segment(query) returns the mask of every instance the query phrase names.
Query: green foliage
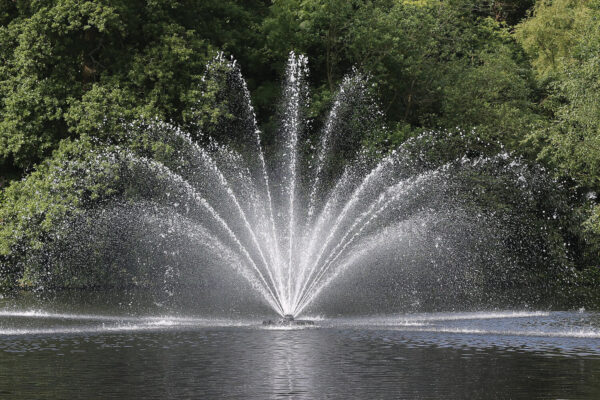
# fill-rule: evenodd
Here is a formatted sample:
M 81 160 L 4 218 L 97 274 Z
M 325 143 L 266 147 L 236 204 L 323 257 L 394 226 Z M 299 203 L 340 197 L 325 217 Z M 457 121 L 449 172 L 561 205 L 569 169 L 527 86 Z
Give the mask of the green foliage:
M 245 46 L 252 20 L 247 8 L 259 9 L 262 2 L 208 1 L 177 0 L 145 1 L 102 0 L 95 1 L 55 0 L 50 2 L 28 1 L 0 3 L 0 156 L 4 163 L 12 163 L 21 168 L 28 168 L 51 154 L 61 139 L 95 132 L 101 123 L 135 115 L 151 115 L 182 121 L 182 112 L 197 101 L 197 90 L 206 62 L 214 52 L 215 45 L 236 52 Z
M 569 58 L 574 46 L 583 36 L 585 29 L 585 25 L 589 23 L 590 11 L 587 5 L 591 2 L 587 0 L 541 0 L 536 2 L 532 18 L 528 19 L 519 25 L 516 30 L 516 36 L 532 58 L 532 62 L 541 80 L 550 79 L 557 74 L 561 64 L 565 58 Z
M 226 92 L 222 82 L 233 77 L 225 64 L 203 80 L 207 62 L 219 50 L 235 56 L 244 71 L 265 135 L 265 147 L 273 143 L 274 122 L 282 72 L 290 49 L 309 56 L 313 91 L 309 113 L 317 132 L 343 78 L 354 67 L 371 78 L 370 96 L 376 97 L 386 116 L 388 129 L 362 129 L 366 122 L 349 114 L 335 166 L 328 174 L 335 177 L 361 144 L 380 156 L 403 144 L 417 146 L 421 158 L 436 166 L 463 156 L 492 155 L 506 149 L 549 167 L 572 190 L 572 210 L 561 213 L 561 223 L 551 229 L 552 243 L 565 243 L 581 272 L 577 282 L 583 293 L 598 281 L 596 265 L 600 256 L 600 208 L 595 197 L 600 191 L 600 2 L 596 0 L 326 0 L 51 0 L 0 0 L 0 268 L 0 287 L 31 285 L 42 278 L 38 269 L 15 263 L 27 248 L 39 249 L 60 223 L 121 194 L 136 196 L 113 163 L 101 161 L 118 147 L 169 163 L 175 163 L 173 147 L 128 126 L 131 121 L 159 119 L 187 127 L 197 141 L 208 135 L 232 145 L 244 131 L 246 121 L 232 119 L 241 91 Z M 489 208 L 510 210 L 510 197 L 499 190 L 481 197 Z M 129 282 L 133 273 L 115 268 L 101 272 L 89 281 L 106 279 L 111 273 Z M 531 204 L 532 214 L 549 212 L 545 204 Z M 563 254 L 558 247 L 547 251 L 557 258 Z M 430 131 L 441 131 L 441 135 L 420 135 Z
M 142 195 L 143 188 L 136 184 L 144 178 L 136 173 L 136 167 L 127 159 L 128 154 L 156 159 L 173 168 L 180 167 L 173 153 L 173 144 L 162 141 L 160 129 L 169 129 L 162 126 L 152 128 L 152 123 L 137 122 L 118 127 L 122 133 L 118 145 L 85 136 L 76 140 L 64 140 L 52 157 L 37 166 L 36 170 L 20 181 L 14 181 L 0 194 L 2 202 L 0 209 L 0 289 L 9 290 L 20 286 L 34 288 L 44 284 L 53 276 L 57 284 L 66 287 L 79 287 L 99 285 L 127 285 L 140 278 L 135 270 L 136 266 L 134 262 L 129 265 L 118 264 L 102 259 L 102 246 L 116 245 L 112 242 L 98 240 L 93 252 L 85 256 L 90 269 L 74 275 L 67 260 L 54 265 L 51 274 L 46 270 L 49 266 L 47 259 L 52 256 L 50 249 L 58 249 L 62 246 L 67 254 L 83 246 L 62 237 L 69 233 L 71 223 L 79 223 L 79 229 L 85 228 L 95 235 L 103 235 L 85 213 L 110 205 L 116 200 L 133 200 Z M 110 229 L 108 224 L 101 229 Z
M 534 98 L 534 83 L 528 62 L 505 26 L 492 17 L 494 8 L 502 6 L 497 2 L 452 1 L 448 2 L 424 1 L 328 1 L 275 1 L 263 25 L 268 50 L 265 55 L 272 65 L 279 69 L 291 44 L 297 51 L 309 53 L 313 77 L 316 81 L 316 99 L 328 99 L 342 76 L 354 65 L 371 77 L 390 123 L 419 128 L 476 128 L 488 140 L 499 140 L 515 149 L 523 134 L 537 119 Z M 313 104 L 314 114 L 319 115 L 328 102 L 318 101 Z
M 547 122 L 541 125 L 528 136 L 527 145 L 539 149 L 538 159 L 551 165 L 557 174 L 571 180 L 581 195 L 581 213 L 589 217 L 579 233 L 586 245 L 581 251 L 582 263 L 596 266 L 600 250 L 600 225 L 597 218 L 598 210 L 595 199 L 600 187 L 600 2 L 593 0 L 559 0 L 554 2 L 541 1 L 537 4 L 532 18 L 521 24 L 517 30 L 517 35 L 532 58 L 538 80 L 547 93 L 543 103 L 548 116 Z
M 371 76 L 390 124 L 423 128 L 480 127 L 491 138 L 506 138 L 507 144 L 515 142 L 516 130 L 527 128 L 534 119 L 527 67 L 502 22 L 523 12 L 524 3 L 472 0 L 454 0 L 449 2 L 380 0 L 372 2 L 354 1 L 285 0 L 275 1 L 269 6 L 263 1 L 131 1 L 105 0 L 101 2 L 62 0 L 48 3 L 31 1 L 9 2 L 2 8 L 0 87 L 0 164 L 26 169 L 50 155 L 61 139 L 86 134 L 102 136 L 114 135 L 120 120 L 139 116 L 160 118 L 181 122 L 191 117 L 185 113 L 200 101 L 204 106 L 201 123 L 212 123 L 220 117 L 221 108 L 208 87 L 199 90 L 200 78 L 209 55 L 217 48 L 232 52 L 244 67 L 259 115 L 275 115 L 273 107 L 279 92 L 276 80 L 291 47 L 310 56 L 316 90 L 310 115 L 317 117 L 323 115 L 341 78 L 355 65 Z M 472 84 L 473 80 L 489 83 L 482 88 Z
M 452 70 L 448 75 L 449 84 L 443 89 L 442 116 L 437 119 L 438 124 L 449 129 L 463 126 L 476 128 L 479 137 L 485 141 L 502 143 L 511 149 L 520 149 L 519 145 L 525 133 L 532 129 L 542 118 L 536 112 L 532 99 L 533 86 L 529 70 L 516 62 L 509 50 L 505 46 L 491 51 L 483 51 L 477 55 L 478 60 L 477 64 L 465 63 L 464 68 Z
M 90 203 L 96 203 L 111 196 L 113 192 L 110 188 L 110 182 L 118 179 L 112 163 L 97 156 L 92 152 L 93 146 L 88 141 L 79 141 L 75 142 L 65 141 L 54 157 L 39 165 L 36 170 L 21 181 L 15 181 L 1 193 L 2 206 L 0 210 L 0 266 L 3 270 L 1 284 L 6 287 L 14 287 L 17 282 L 25 284 L 30 283 L 27 278 L 27 271 L 23 267 L 17 268 L 18 262 L 26 252 L 38 250 L 45 244 L 49 233 L 62 221 L 69 216 L 77 213 Z

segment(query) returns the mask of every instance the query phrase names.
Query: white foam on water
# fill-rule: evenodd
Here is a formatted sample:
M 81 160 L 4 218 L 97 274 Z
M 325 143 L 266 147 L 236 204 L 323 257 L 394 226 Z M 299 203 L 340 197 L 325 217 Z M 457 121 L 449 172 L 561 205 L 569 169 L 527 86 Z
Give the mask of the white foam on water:
M 428 328 L 421 328 L 413 330 L 403 329 L 400 326 L 398 330 L 421 332 L 442 333 L 476 335 L 501 336 L 513 336 L 536 337 L 548 337 L 571 338 L 600 338 L 600 331 L 593 329 L 571 329 L 551 331 L 535 330 L 494 330 L 463 328 L 448 328 L 444 327 Z
M 185 327 L 189 328 L 234 327 L 244 327 L 251 326 L 247 323 L 241 322 L 214 320 L 204 320 L 197 322 L 184 322 L 175 320 L 163 319 L 158 319 L 155 321 L 150 321 L 146 323 L 107 325 L 103 324 L 101 325 L 70 327 L 42 328 L 0 328 L 0 336 L 25 335 L 42 335 L 65 334 L 85 334 L 100 333 L 123 332 L 152 331 L 158 331 Z
M 543 311 L 503 311 L 499 312 L 480 312 L 458 313 L 442 313 L 420 314 L 407 314 L 387 316 L 383 315 L 371 317 L 364 317 L 335 320 L 331 320 L 344 325 L 369 326 L 426 326 L 436 322 L 444 321 L 478 320 L 501 319 L 532 318 L 539 317 L 549 317 L 552 313 Z M 306 319 L 314 319 L 308 317 Z
M 66 334 L 85 334 L 119 332 L 127 332 L 142 331 L 157 330 L 157 326 L 145 325 L 128 325 L 106 326 L 83 327 L 78 327 L 68 328 L 64 327 L 54 328 L 26 329 L 15 329 L 11 328 L 7 329 L 0 329 L 0 336 L 10 336 L 33 335 L 43 335 Z
M 263 329 L 267 330 L 286 331 L 300 330 L 313 329 L 319 328 L 319 326 L 317 325 L 266 325 L 268 326 L 263 326 Z
M 304 316 L 298 316 L 295 318 L 308 320 L 315 321 L 323 321 L 329 319 L 325 316 L 321 315 L 308 315 Z
M 465 320 L 501 319 L 504 318 L 521 318 L 542 317 L 546 317 L 550 316 L 550 312 L 540 311 L 501 311 L 497 312 L 481 312 L 437 314 L 426 315 L 402 316 L 405 318 L 413 318 L 417 320 L 438 321 Z
M 114 321 L 128 321 L 139 320 L 141 317 L 122 316 L 114 315 L 86 314 L 60 313 L 43 311 L 34 309 L 32 310 L 0 310 L 0 317 L 21 317 L 28 318 L 51 319 L 80 320 L 91 320 Z
M 0 310 L 0 336 L 9 335 L 52 334 L 113 332 L 151 330 L 158 330 L 166 328 L 191 327 L 241 327 L 255 325 L 256 321 L 175 316 L 162 315 L 156 316 L 127 316 L 90 314 L 57 313 L 38 310 Z M 41 320 L 88 321 L 101 321 L 101 325 L 80 326 L 74 327 L 59 326 L 50 328 L 45 327 L 37 328 L 2 328 L 2 317 L 7 318 L 12 317 Z

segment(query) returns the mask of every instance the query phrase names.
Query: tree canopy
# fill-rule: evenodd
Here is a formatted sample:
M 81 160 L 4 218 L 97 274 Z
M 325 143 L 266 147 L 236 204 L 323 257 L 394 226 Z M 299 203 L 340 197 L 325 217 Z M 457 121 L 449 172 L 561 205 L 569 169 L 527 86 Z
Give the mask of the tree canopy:
M 238 60 L 248 84 L 267 146 L 272 139 L 285 62 L 291 50 L 308 55 L 313 93 L 308 111 L 312 124 L 320 126 L 343 78 L 354 69 L 369 78 L 371 94 L 383 108 L 387 129 L 374 136 L 351 139 L 383 153 L 426 131 L 446 132 L 446 139 L 431 147 L 431 155 L 440 162 L 464 155 L 485 155 L 504 149 L 542 168 L 569 192 L 570 209 L 556 228 L 585 284 L 597 279 L 600 253 L 600 208 L 597 204 L 600 180 L 600 0 L 247 0 L 51 0 L 0 0 L 0 256 L 7 260 L 16 254 L 20 240 L 36 243 L 63 216 L 125 188 L 97 186 L 97 182 L 69 179 L 92 166 L 91 150 L 104 146 L 137 146 L 155 158 L 168 153 L 169 148 L 142 135 L 133 141 L 124 128 L 131 121 L 157 119 L 209 133 L 216 122 L 231 117 L 232 98 L 222 94 L 219 79 L 203 79 L 207 64 L 219 51 Z M 109 168 L 97 174 L 112 174 Z

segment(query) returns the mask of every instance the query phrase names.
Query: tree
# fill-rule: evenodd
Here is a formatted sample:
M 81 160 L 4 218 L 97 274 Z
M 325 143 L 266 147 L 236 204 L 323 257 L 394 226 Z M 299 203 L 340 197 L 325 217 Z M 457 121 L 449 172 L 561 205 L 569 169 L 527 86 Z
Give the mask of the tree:
M 331 98 L 331 94 L 343 75 L 355 66 L 371 78 L 390 123 L 398 130 L 429 128 L 477 128 L 487 139 L 500 140 L 515 148 L 522 135 L 536 119 L 534 84 L 527 59 L 505 26 L 495 19 L 493 9 L 500 6 L 498 2 L 455 0 L 448 2 L 428 1 L 358 1 L 328 2 L 295 0 L 291 1 L 275 1 L 263 25 L 267 43 L 269 63 L 279 68 L 290 46 L 309 55 L 313 79 L 317 88 L 312 113 L 317 116 Z
M 547 94 L 543 102 L 550 123 L 541 125 L 529 135 L 527 145 L 539 149 L 539 160 L 549 164 L 557 174 L 565 179 L 569 179 L 579 195 L 580 208 L 575 208 L 574 213 L 583 215 L 585 222 L 576 233 L 584 243 L 581 247 L 581 262 L 587 265 L 597 265 L 597 258 L 600 253 L 600 227 L 598 216 L 600 209 L 596 199 L 600 186 L 600 59 L 600 24 L 600 2 L 593 0 L 557 0 L 552 2 L 542 1 L 537 3 L 532 17 L 517 27 L 517 36 L 532 59 L 537 77 Z
M 220 1 L 166 0 L 141 1 L 110 0 L 92 1 L 58 0 L 48 2 L 23 0 L 0 2 L 0 165 L 27 170 L 50 154 L 62 139 L 77 137 L 83 133 L 113 134 L 107 131 L 97 132 L 101 123 L 135 115 L 157 116 L 182 121 L 182 111 L 198 100 L 198 87 L 207 60 L 214 55 L 216 46 L 230 51 L 245 59 L 247 52 L 241 51 L 252 38 L 253 20 L 260 17 L 264 2 L 256 0 L 242 3 L 231 0 Z
M 536 2 L 533 12 L 532 17 L 518 25 L 516 29 L 516 36 L 532 59 L 532 63 L 541 81 L 555 78 L 561 65 L 565 58 L 569 58 L 575 45 L 582 38 L 591 17 L 591 9 L 586 5 L 591 2 L 588 0 L 542 0 Z

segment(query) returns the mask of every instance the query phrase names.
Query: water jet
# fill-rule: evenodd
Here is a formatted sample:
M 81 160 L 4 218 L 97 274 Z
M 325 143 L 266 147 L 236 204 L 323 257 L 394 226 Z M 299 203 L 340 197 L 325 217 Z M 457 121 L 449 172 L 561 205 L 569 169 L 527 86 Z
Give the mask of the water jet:
M 359 72 L 344 78 L 318 136 L 309 132 L 307 58 L 291 54 L 288 61 L 279 126 L 269 147 L 264 146 L 246 84 L 235 62 L 219 57 L 208 67 L 205 82 L 226 71 L 224 92 L 217 97 L 226 99 L 235 118 L 221 121 L 204 136 L 192 126 L 180 127 L 157 119 L 136 121 L 126 126 L 130 139 L 139 137 L 166 145 L 172 157 L 153 157 L 151 148 L 140 152 L 135 146 L 111 148 L 91 160 L 92 166 L 107 165 L 119 167 L 119 192 L 126 198 L 72 217 L 50 242 L 53 247 L 35 254 L 41 263 L 58 266 L 66 281 L 78 282 L 89 272 L 90 254 L 97 254 L 96 265 L 127 265 L 136 281 L 157 281 L 171 294 L 178 283 L 201 282 L 201 289 L 187 291 L 196 298 L 207 293 L 207 308 L 222 301 L 226 308 L 230 292 L 247 304 L 256 298 L 261 314 L 266 307 L 282 319 L 264 321 L 265 325 L 311 325 L 312 321 L 294 319 L 324 300 L 329 308 L 337 302 L 342 312 L 364 306 L 367 311 L 384 311 L 381 305 L 423 304 L 435 286 L 432 307 L 447 307 L 445 300 L 490 298 L 494 290 L 511 299 L 530 294 L 511 282 L 539 259 L 544 261 L 544 274 L 549 277 L 545 259 L 545 230 L 526 222 L 544 196 L 534 170 L 503 152 L 495 156 L 463 157 L 450 161 L 428 162 L 426 154 L 437 154 L 435 131 L 408 139 L 392 151 L 379 153 L 363 148 L 363 140 L 381 129 L 381 113 L 369 97 L 369 86 Z M 208 290 L 208 278 L 229 282 L 231 290 Z M 490 209 L 490 199 L 507 205 L 506 212 Z M 73 163 L 74 175 L 91 168 Z M 383 300 L 373 306 L 367 303 L 378 297 Z M 502 194 L 495 200 L 494 187 Z M 510 294 L 503 287 L 516 288 Z

